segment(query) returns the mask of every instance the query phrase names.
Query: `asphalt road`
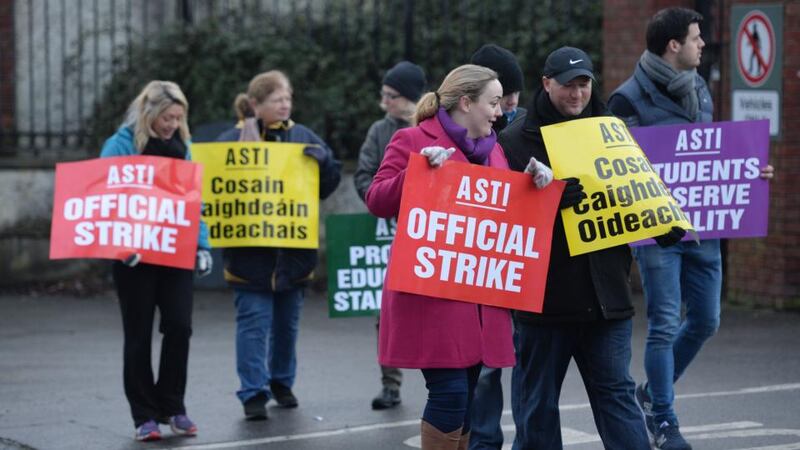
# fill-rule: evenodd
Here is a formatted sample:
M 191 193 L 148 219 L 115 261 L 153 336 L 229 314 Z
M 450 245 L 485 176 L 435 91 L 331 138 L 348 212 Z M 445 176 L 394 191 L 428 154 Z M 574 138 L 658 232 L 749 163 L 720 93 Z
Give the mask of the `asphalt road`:
M 420 372 L 407 370 L 400 407 L 379 413 L 370 409 L 371 398 L 378 392 L 380 375 L 375 356 L 374 318 L 328 319 L 326 302 L 318 294 L 307 298 L 301 325 L 298 378 L 295 388 L 301 407 L 289 411 L 270 404 L 270 421 L 255 423 L 245 422 L 235 394 L 238 384 L 234 363 L 234 312 L 230 292 L 202 291 L 197 292 L 187 395 L 187 411 L 200 428 L 197 438 L 178 438 L 162 427 L 166 439 L 156 443 L 140 443 L 133 441 L 133 427 L 122 389 L 122 332 L 118 308 L 112 292 L 90 298 L 0 296 L 0 449 L 140 449 L 144 448 L 219 449 L 370 449 L 395 450 L 419 448 L 419 419 L 426 395 Z M 685 436 L 698 449 L 800 450 L 800 314 L 725 308 L 720 333 L 711 340 L 677 387 L 677 409 Z M 572 365 L 562 395 L 562 425 L 566 449 L 602 449 L 578 373 Z M 635 320 L 633 375 L 641 381 L 645 326 L 640 313 Z M 510 412 L 506 411 L 503 422 L 509 444 L 514 434 Z M 510 371 L 505 371 L 506 388 Z

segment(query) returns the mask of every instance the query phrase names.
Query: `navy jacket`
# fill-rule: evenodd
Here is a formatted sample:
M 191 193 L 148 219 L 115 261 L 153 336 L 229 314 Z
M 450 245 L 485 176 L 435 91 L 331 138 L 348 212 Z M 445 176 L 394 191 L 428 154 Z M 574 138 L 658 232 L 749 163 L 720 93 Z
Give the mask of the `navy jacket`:
M 232 287 L 239 289 L 274 292 L 278 292 L 306 285 L 311 279 L 318 260 L 317 250 L 313 249 L 305 249 L 262 247 L 236 247 L 223 249 L 225 269 L 224 275 L 227 283 Z M 325 142 L 305 126 L 288 122 L 285 128 L 267 130 L 266 141 L 318 144 L 323 148 L 327 156 L 320 164 L 320 199 L 326 199 L 339 185 L 341 164 Z M 233 128 L 222 133 L 217 139 L 218 143 L 239 141 L 241 129 Z

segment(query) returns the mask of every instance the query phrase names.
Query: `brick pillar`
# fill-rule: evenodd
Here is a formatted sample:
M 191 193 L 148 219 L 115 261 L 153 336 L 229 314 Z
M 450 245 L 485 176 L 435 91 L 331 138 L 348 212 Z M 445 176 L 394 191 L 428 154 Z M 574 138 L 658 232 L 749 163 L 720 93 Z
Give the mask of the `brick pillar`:
M 14 130 L 15 122 L 14 114 L 15 96 L 15 47 L 14 24 L 14 0 L 0 0 L 0 131 L 4 134 Z
M 692 7 L 693 1 L 669 0 L 604 0 L 603 29 L 603 92 L 605 100 L 624 80 L 631 76 L 640 56 L 646 47 L 645 38 L 646 26 L 651 16 L 661 9 L 675 6 Z
M 800 2 L 795 1 L 725 0 L 723 4 L 723 41 L 726 45 L 722 53 L 722 110 L 718 120 L 731 120 L 730 82 L 730 46 L 733 38 L 729 22 L 731 5 L 741 4 L 771 4 L 782 3 L 784 7 L 783 52 L 775 56 L 783 59 L 783 93 L 781 99 L 781 139 L 772 141 L 770 152 L 770 162 L 776 169 L 776 176 L 770 187 L 769 235 L 763 239 L 729 240 L 727 287 L 728 298 L 733 301 L 778 308 L 800 307 L 800 196 L 796 187 L 800 174 L 800 91 Z

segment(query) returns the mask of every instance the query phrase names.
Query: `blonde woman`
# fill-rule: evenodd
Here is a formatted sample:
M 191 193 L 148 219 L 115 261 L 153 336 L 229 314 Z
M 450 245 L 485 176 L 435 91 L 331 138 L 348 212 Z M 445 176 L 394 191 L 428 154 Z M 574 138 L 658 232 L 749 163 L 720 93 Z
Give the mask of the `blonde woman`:
M 141 263 L 135 253 L 125 260 L 113 263 L 113 276 L 121 310 L 124 333 L 124 387 L 136 429 L 135 438 L 141 442 L 161 439 L 158 422 L 169 424 L 174 433 L 193 437 L 197 431 L 195 424 L 187 417 L 184 403 L 193 301 L 193 275 L 191 270 Z M 177 84 L 166 81 L 151 81 L 130 105 L 127 118 L 115 134 L 106 141 L 100 157 L 143 155 L 167 157 L 189 160 L 188 102 Z M 209 249 L 207 226 L 201 221 L 199 233 L 196 270 L 200 276 L 210 274 L 212 261 Z M 160 312 L 159 330 L 163 335 L 158 380 L 154 380 L 151 362 L 151 345 L 155 308 Z
M 381 365 L 421 370 L 426 382 L 428 397 L 421 423 L 422 449 L 466 449 L 469 441 L 471 400 L 481 367 L 511 367 L 515 363 L 510 314 L 507 309 L 389 290 L 384 283 L 379 335 L 379 361 Z M 388 145 L 382 162 L 366 195 L 366 203 L 371 213 L 379 217 L 395 217 L 399 212 L 402 191 L 410 153 L 421 153 L 432 167 L 439 167 L 448 159 L 507 170 L 508 165 L 492 126 L 502 114 L 500 103 L 503 91 L 495 71 L 481 66 L 463 65 L 451 71 L 436 91 L 425 94 L 418 103 L 415 119 L 417 126 L 398 130 Z M 532 161 L 531 173 L 538 187 L 545 187 L 552 179 L 552 174 L 539 163 Z M 427 317 L 435 320 L 420 320 Z

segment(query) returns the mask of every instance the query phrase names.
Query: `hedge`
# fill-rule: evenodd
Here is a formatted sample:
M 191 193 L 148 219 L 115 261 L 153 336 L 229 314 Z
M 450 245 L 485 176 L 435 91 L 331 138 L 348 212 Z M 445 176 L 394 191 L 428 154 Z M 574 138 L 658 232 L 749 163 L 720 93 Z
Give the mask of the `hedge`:
M 516 54 L 523 68 L 527 91 L 538 85 L 544 60 L 549 52 L 563 45 L 580 46 L 592 56 L 598 74 L 602 74 L 601 47 L 602 3 L 593 1 L 462 0 L 422 0 L 390 1 L 340 0 L 309 3 L 304 8 L 296 7 L 291 11 L 256 17 L 240 12 L 189 25 L 176 23 L 139 44 L 134 44 L 114 62 L 115 72 L 96 105 L 89 126 L 91 141 L 98 146 L 119 125 L 129 103 L 149 80 L 158 79 L 175 81 L 182 87 L 190 102 L 190 126 L 234 118 L 232 103 L 236 94 L 245 90 L 249 81 L 255 74 L 272 69 L 285 70 L 294 87 L 294 120 L 308 125 L 327 141 L 341 159 L 354 159 L 370 123 L 381 116 L 378 93 L 383 72 L 401 59 L 410 59 L 426 70 L 430 87 L 435 87 L 449 70 L 468 61 L 472 52 L 485 43 L 492 42 L 507 48 Z

